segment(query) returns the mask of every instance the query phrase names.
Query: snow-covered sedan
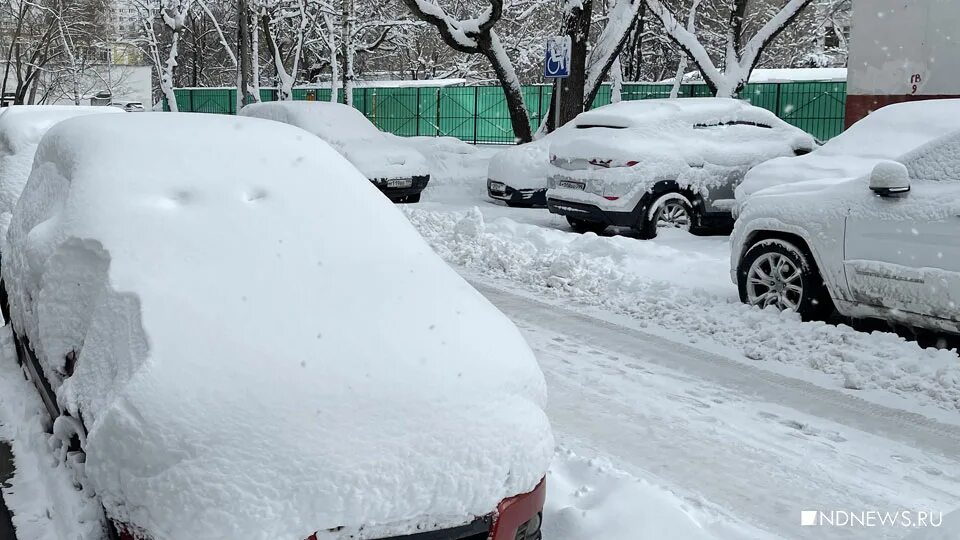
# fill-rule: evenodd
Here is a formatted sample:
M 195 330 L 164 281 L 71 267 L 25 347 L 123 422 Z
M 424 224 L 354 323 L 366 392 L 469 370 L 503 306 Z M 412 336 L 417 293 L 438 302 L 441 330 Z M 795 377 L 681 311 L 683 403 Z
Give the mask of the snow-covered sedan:
M 97 496 L 106 517 L 128 538 L 160 540 L 247 539 L 539 539 L 545 473 L 555 450 L 545 412 L 545 381 L 519 330 L 434 253 L 405 217 L 328 144 L 291 126 L 259 119 L 172 113 L 78 118 L 58 124 L 41 140 L 32 173 L 14 214 L 2 267 L 20 359 L 27 365 L 53 419 L 53 431 L 86 494 Z
M 960 120 L 960 100 L 939 100 L 888 106 L 877 111 L 813 154 L 767 169 L 777 177 L 756 176 L 756 184 L 770 184 L 740 201 L 740 213 L 732 237 L 731 276 L 738 285 L 742 302 L 796 312 L 808 319 L 823 317 L 835 309 L 848 317 L 884 319 L 898 324 L 960 333 Z
M 547 179 L 550 173 L 549 148 L 552 143 L 571 133 L 573 129 L 568 124 L 534 141 L 511 147 L 496 154 L 490 159 L 487 175 L 487 193 L 490 198 L 503 201 L 510 207 L 523 207 L 546 206 Z
M 557 141 L 550 148 L 551 173 L 547 201 L 549 212 L 565 216 L 574 230 L 599 232 L 610 226 L 634 228 L 642 238 L 655 238 L 658 228 L 670 227 L 696 231 L 729 227 L 732 223 L 734 189 L 752 166 L 776 157 L 801 155 L 809 152 L 817 145 L 810 135 L 784 122 L 768 111 L 739 100 L 720 98 L 687 98 L 620 102 L 579 114 L 573 121 L 576 132 Z
M 430 179 L 429 166 L 425 157 L 410 145 L 402 143 L 397 137 L 381 131 L 359 111 L 352 107 L 338 103 L 302 101 L 280 101 L 259 103 L 247 105 L 240 111 L 240 115 L 278 121 L 299 127 L 317 136 L 333 147 L 348 160 L 393 202 L 408 203 L 418 203 Z
M 0 109 L 0 247 L 6 239 L 6 231 L 11 219 L 12 213 L 29 176 L 38 144 L 45 133 L 54 125 L 64 120 L 84 115 L 123 112 L 115 108 L 91 106 L 66 106 L 45 105 L 41 106 L 16 106 Z

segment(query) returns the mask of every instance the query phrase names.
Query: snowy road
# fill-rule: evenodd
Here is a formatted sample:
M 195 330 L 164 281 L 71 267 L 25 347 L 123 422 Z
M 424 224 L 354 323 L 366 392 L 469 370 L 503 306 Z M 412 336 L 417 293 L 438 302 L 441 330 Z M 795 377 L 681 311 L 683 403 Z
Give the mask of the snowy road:
M 798 538 L 902 538 L 904 529 L 800 528 L 800 509 L 899 510 L 949 511 L 960 504 L 960 466 L 955 449 L 960 448 L 960 427 L 942 424 L 915 414 L 872 404 L 852 396 L 737 362 L 716 354 L 670 341 L 632 327 L 628 318 L 600 320 L 473 281 L 474 286 L 517 323 L 536 352 L 550 387 L 549 413 L 560 444 L 583 454 L 608 456 L 620 468 L 656 484 L 665 485 L 696 506 L 719 515 L 713 532 L 720 538 L 771 537 Z M 731 532 L 730 522 L 744 527 Z

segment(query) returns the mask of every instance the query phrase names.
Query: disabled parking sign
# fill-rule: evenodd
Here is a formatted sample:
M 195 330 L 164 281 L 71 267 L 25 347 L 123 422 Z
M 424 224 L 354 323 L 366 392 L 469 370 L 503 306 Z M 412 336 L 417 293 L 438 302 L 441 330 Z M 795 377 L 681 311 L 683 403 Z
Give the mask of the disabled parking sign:
M 572 44 L 570 36 L 548 37 L 546 42 L 545 51 L 544 74 L 545 78 L 551 78 L 556 79 L 569 77 L 571 57 L 571 52 Z

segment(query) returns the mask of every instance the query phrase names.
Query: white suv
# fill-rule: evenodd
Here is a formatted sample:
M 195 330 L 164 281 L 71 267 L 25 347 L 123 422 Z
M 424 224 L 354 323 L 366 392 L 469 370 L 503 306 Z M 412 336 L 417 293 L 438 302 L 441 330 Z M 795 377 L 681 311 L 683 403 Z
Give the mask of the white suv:
M 822 317 L 835 307 L 844 316 L 879 319 L 941 331 L 960 332 L 960 121 L 960 100 L 944 100 L 893 106 L 876 113 L 892 122 L 941 134 L 944 122 L 955 122 L 954 131 L 929 137 L 919 146 L 917 132 L 900 131 L 906 151 L 894 159 L 832 153 L 828 145 L 810 155 L 794 159 L 793 169 L 828 171 L 827 162 L 834 162 L 833 175 L 767 187 L 739 201 L 739 215 L 732 237 L 731 273 L 744 303 L 798 311 L 805 319 Z M 881 129 L 869 130 L 853 127 L 839 144 L 864 149 L 880 146 L 891 149 L 897 136 Z M 939 118 L 939 125 L 922 122 L 922 117 Z M 774 168 L 785 173 L 786 161 Z M 815 155 L 825 150 L 830 159 Z M 852 175 L 859 168 L 869 172 Z M 758 184 L 768 180 L 758 176 Z

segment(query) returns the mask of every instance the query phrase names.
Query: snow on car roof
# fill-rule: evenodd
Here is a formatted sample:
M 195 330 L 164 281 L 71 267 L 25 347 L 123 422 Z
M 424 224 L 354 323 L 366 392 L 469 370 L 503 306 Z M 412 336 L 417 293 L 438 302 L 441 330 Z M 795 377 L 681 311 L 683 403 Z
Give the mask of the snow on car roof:
M 680 99 L 658 99 L 623 101 L 600 107 L 580 114 L 574 121 L 577 127 L 604 126 L 623 128 L 648 127 L 658 127 L 674 124 L 679 124 L 691 127 L 695 124 L 716 124 L 734 121 L 743 121 L 759 123 L 772 126 L 782 123 L 773 113 L 739 100 L 728 98 L 684 98 Z
M 34 169 L 12 222 L 3 267 L 16 329 L 29 337 L 62 405 L 87 425 L 85 477 L 113 518 L 147 531 L 153 539 L 304 538 L 314 531 L 345 527 L 322 538 L 346 538 L 362 527 L 370 537 L 409 533 L 417 528 L 459 524 L 494 510 L 500 500 L 535 487 L 554 453 L 544 407 L 546 383 L 518 329 L 435 255 L 406 218 L 343 158 L 321 140 L 286 124 L 247 118 L 169 113 L 72 119 L 56 126 L 41 140 Z M 79 351 L 73 376 L 58 382 L 68 352 Z
M 376 137 L 383 135 L 359 110 L 343 104 L 317 101 L 276 101 L 250 104 L 241 109 L 240 115 L 277 121 L 297 126 L 328 141 L 335 141 Z
M 737 189 L 737 199 L 744 199 L 759 190 L 771 186 L 810 180 L 842 180 L 861 176 L 869 172 L 879 160 L 894 160 L 938 138 L 954 132 L 960 127 L 956 119 L 960 117 L 960 98 L 909 102 L 885 106 L 873 112 L 810 154 L 794 158 L 779 158 L 764 163 L 751 170 Z
M 66 119 L 84 115 L 107 113 L 123 113 L 124 111 L 109 107 L 44 105 L 42 106 L 13 106 L 0 110 L 0 247 L 5 242 L 7 229 L 14 209 L 29 175 L 37 145 L 44 134 L 55 124 Z

